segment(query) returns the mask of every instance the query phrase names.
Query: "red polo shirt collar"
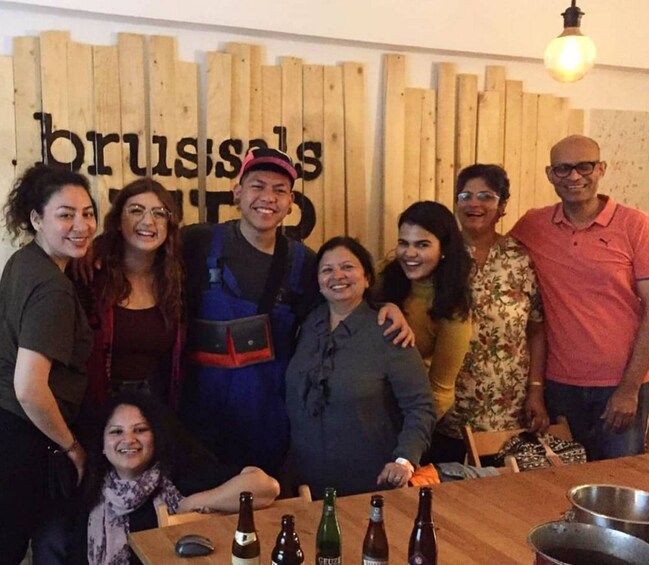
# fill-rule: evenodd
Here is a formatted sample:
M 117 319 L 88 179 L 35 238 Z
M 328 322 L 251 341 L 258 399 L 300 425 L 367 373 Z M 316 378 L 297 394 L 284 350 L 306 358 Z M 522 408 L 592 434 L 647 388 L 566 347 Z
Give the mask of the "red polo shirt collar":
M 606 203 L 600 212 L 592 222 L 584 229 L 587 229 L 595 223 L 606 227 L 611 221 L 615 213 L 617 205 L 613 199 L 606 195 L 599 195 L 596 197 Z M 562 203 L 558 203 L 553 213 L 552 222 L 556 224 L 563 223 L 573 226 L 569 219 L 565 216 Z

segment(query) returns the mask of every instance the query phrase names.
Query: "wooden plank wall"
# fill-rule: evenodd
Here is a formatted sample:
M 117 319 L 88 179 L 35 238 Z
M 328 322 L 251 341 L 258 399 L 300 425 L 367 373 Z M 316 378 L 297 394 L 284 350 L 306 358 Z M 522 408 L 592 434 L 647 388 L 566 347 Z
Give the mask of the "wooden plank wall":
M 148 174 L 174 192 L 183 209 L 185 224 L 200 220 L 223 221 L 238 215 L 231 193 L 248 146 L 266 145 L 287 151 L 302 173 L 295 186 L 296 203 L 286 223 L 287 230 L 316 249 L 325 239 L 345 232 L 359 238 L 379 257 L 396 244 L 396 216 L 413 201 L 433 198 L 453 208 L 455 177 L 460 169 L 477 161 L 503 163 L 511 175 L 512 197 L 502 227 L 506 231 L 526 209 L 555 200 L 543 172 L 549 148 L 563 134 L 584 131 L 584 111 L 570 108 L 569 100 L 525 91 L 522 82 L 509 79 L 503 66 L 486 66 L 484 76 L 458 73 L 453 63 L 439 63 L 434 69 L 430 88 L 410 87 L 407 78 L 407 55 L 386 54 L 384 68 L 382 185 L 370 185 L 366 72 L 364 65 L 347 61 L 334 66 L 313 65 L 293 55 L 267 65 L 263 46 L 229 42 L 222 51 L 208 52 L 201 64 L 179 60 L 174 37 L 119 33 L 113 46 L 94 46 L 75 42 L 66 31 L 45 31 L 37 37 L 16 37 L 12 56 L 0 57 L 0 197 L 5 198 L 14 179 L 23 169 L 41 160 L 63 163 L 89 175 L 102 217 L 108 209 L 111 191 Z M 369 210 L 381 210 L 379 218 L 369 217 Z
M 388 252 L 396 243 L 394 237 L 398 213 L 415 198 L 419 185 L 419 198 L 433 198 L 423 187 L 421 170 L 410 165 L 418 159 L 418 150 L 412 137 L 419 127 L 424 143 L 424 128 L 429 127 L 436 132 L 436 143 L 431 160 L 437 168 L 434 199 L 453 209 L 455 178 L 461 169 L 475 163 L 495 163 L 505 167 L 511 181 L 511 197 L 500 227 L 503 232 L 508 231 L 522 214 L 531 207 L 542 206 L 557 201 L 553 189 L 546 179 L 544 169 L 548 162 L 550 146 L 569 133 L 584 133 L 584 110 L 570 109 L 569 100 L 551 95 L 525 92 L 522 81 L 508 80 L 504 66 L 486 66 L 484 77 L 471 74 L 457 74 L 454 64 L 440 63 L 437 67 L 437 90 L 430 93 L 437 96 L 437 113 L 424 117 L 413 102 L 417 89 L 409 88 L 405 80 L 401 80 L 399 87 L 404 93 L 406 117 L 402 125 L 398 120 L 398 108 L 395 104 L 394 84 L 390 83 L 394 58 L 400 56 L 403 67 L 406 63 L 404 55 L 387 55 L 385 59 L 386 91 L 386 155 L 384 163 L 384 178 L 390 180 L 383 190 L 390 204 L 383 209 L 384 237 L 382 253 Z M 388 133 L 392 145 L 402 139 L 405 150 L 404 166 L 400 161 L 401 157 L 388 156 Z M 388 122 L 396 114 L 397 120 Z M 478 85 L 482 82 L 484 86 L 481 91 Z
M 607 110 L 591 110 L 590 115 L 590 127 L 601 148 L 601 158 L 608 163 L 607 173 L 601 183 L 603 192 L 610 195 L 620 203 L 649 212 L 649 112 L 642 112 Z M 583 115 L 571 115 L 570 123 L 583 121 Z
M 367 137 L 365 66 L 351 62 L 333 66 L 304 65 L 299 57 L 285 56 L 275 65 L 266 65 L 263 46 L 229 42 L 223 51 L 206 53 L 204 65 L 178 60 L 175 37 L 120 33 L 115 46 L 94 46 L 74 42 L 66 31 L 45 31 L 37 37 L 19 37 L 14 40 L 13 55 L 0 58 L 0 179 L 0 196 L 4 200 L 19 172 L 38 162 L 51 162 L 77 168 L 90 177 L 102 217 L 109 208 L 111 192 L 144 175 L 150 175 L 174 192 L 182 205 L 185 223 L 194 223 L 201 217 L 220 222 L 239 216 L 230 194 L 248 147 L 264 144 L 285 150 L 309 179 L 296 181 L 296 204 L 286 223 L 296 235 L 305 237 L 312 247 L 319 247 L 325 238 L 348 231 L 361 239 L 367 238 L 369 187 L 365 161 Z M 204 138 L 199 141 L 199 118 L 205 116 Z

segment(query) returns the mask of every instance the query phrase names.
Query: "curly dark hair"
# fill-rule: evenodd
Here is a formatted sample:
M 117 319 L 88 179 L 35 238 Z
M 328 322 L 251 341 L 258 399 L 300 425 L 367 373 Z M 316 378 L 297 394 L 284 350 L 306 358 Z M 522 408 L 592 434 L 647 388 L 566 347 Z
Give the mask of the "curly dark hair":
M 170 475 L 175 459 L 175 442 L 169 420 L 167 416 L 167 409 L 152 397 L 139 392 L 123 392 L 111 398 L 101 409 L 99 416 L 93 422 L 90 442 L 87 446 L 88 456 L 84 490 L 87 503 L 90 508 L 98 503 L 104 478 L 111 468 L 111 464 L 104 454 L 104 431 L 109 421 L 119 406 L 132 406 L 138 409 L 149 425 L 153 435 L 154 449 L 152 464 L 159 463 L 163 473 Z
M 510 196 L 510 182 L 506 172 L 503 168 L 495 164 L 482 164 L 478 163 L 467 167 L 461 170 L 458 176 L 456 184 L 456 194 L 463 191 L 466 184 L 471 180 L 477 178 L 481 178 L 487 185 L 492 190 L 500 196 L 499 202 L 502 204 L 506 203 Z
M 181 318 L 182 306 L 182 271 L 178 212 L 172 194 L 159 183 L 151 178 L 146 177 L 135 180 L 119 191 L 104 219 L 104 231 L 99 240 L 97 256 L 101 258 L 102 270 L 102 282 L 101 299 L 108 305 L 115 305 L 127 299 L 132 290 L 131 285 L 126 276 L 123 263 L 124 255 L 124 240 L 121 230 L 121 220 L 124 207 L 128 199 L 134 196 L 146 193 L 153 193 L 159 198 L 165 208 L 171 212 L 167 226 L 167 237 L 163 245 L 158 248 L 154 262 L 154 290 L 157 302 L 163 313 L 168 327 L 172 326 Z
M 471 305 L 469 278 L 472 266 L 472 261 L 465 247 L 464 242 L 453 213 L 443 205 L 433 201 L 420 201 L 409 206 L 399 217 L 398 226 L 405 224 L 418 226 L 434 235 L 440 242 L 442 258 L 430 276 L 435 290 L 433 303 L 429 311 L 431 319 L 451 319 L 455 317 L 465 319 L 469 316 Z M 393 258 L 382 271 L 381 300 L 393 302 L 401 308 L 411 289 L 411 282 L 406 276 L 398 261 Z
M 38 164 L 25 170 L 22 176 L 17 179 L 4 206 L 4 224 L 14 240 L 18 238 L 22 232 L 26 231 L 32 235 L 36 233 L 30 218 L 32 210 L 36 211 L 40 216 L 52 196 L 67 185 L 79 186 L 85 189 L 89 196 L 96 216 L 97 211 L 95 203 L 91 196 L 88 179 L 82 174 L 60 166 Z
M 314 266 L 316 281 L 320 262 L 325 253 L 339 247 L 342 247 L 350 251 L 359 261 L 368 280 L 369 285 L 362 297 L 374 308 L 374 289 L 376 280 L 376 276 L 371 253 L 356 239 L 348 236 L 337 236 L 330 239 L 323 244 L 317 252 L 316 259 Z

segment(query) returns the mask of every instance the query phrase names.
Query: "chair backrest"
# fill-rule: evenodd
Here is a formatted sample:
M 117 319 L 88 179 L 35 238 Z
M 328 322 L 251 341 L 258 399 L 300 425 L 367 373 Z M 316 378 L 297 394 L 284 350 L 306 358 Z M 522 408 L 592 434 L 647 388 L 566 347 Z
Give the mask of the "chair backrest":
M 298 496 L 290 498 L 286 498 L 275 500 L 271 506 L 282 506 L 290 504 L 295 502 L 299 502 L 308 503 L 312 501 L 311 491 L 308 485 L 303 484 L 298 487 Z
M 158 522 L 158 527 L 174 526 L 175 525 L 202 520 L 207 518 L 211 515 L 195 512 L 189 512 L 177 514 L 169 514 L 167 504 L 161 504 L 155 508 Z
M 481 467 L 480 457 L 490 455 L 496 454 L 507 440 L 516 435 L 526 430 L 518 429 L 500 431 L 480 432 L 473 432 L 470 426 L 466 425 L 463 430 L 463 434 L 467 452 L 468 463 L 477 467 Z M 551 425 L 548 430 L 549 433 L 565 441 L 572 441 L 572 435 L 567 420 L 562 416 L 557 417 L 557 424 Z M 508 464 L 507 460 L 505 464 L 512 465 L 511 460 Z

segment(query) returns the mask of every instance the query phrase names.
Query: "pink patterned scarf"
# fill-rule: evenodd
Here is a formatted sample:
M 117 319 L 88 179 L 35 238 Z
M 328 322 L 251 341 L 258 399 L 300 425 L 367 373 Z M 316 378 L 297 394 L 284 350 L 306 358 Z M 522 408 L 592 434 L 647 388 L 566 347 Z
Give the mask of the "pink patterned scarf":
M 149 501 L 152 495 L 155 508 L 162 503 L 166 504 L 172 514 L 176 512 L 182 496 L 168 478 L 161 473 L 159 464 L 156 464 L 134 480 L 120 479 L 114 469 L 109 470 L 104 480 L 100 502 L 91 510 L 88 521 L 88 558 L 90 565 L 128 565 L 130 557 L 130 550 L 128 546 L 129 514 Z

